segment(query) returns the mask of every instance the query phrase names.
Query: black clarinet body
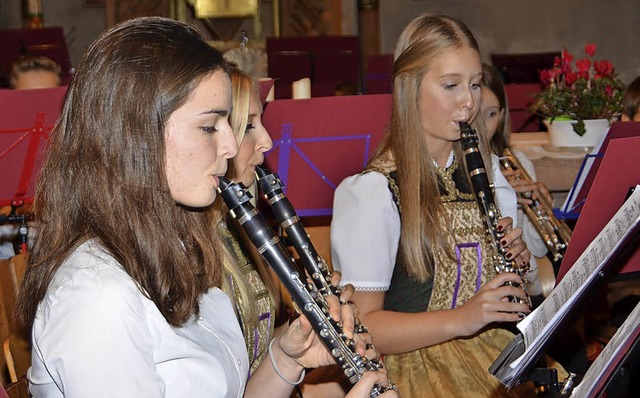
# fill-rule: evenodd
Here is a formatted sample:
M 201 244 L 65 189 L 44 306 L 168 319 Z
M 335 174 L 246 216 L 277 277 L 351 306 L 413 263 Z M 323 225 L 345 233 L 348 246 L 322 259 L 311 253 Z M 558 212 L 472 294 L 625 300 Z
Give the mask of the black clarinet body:
M 498 220 L 502 217 L 499 209 L 495 203 L 492 189 L 478 145 L 478 137 L 476 131 L 466 122 L 460 122 L 461 136 L 461 142 L 465 158 L 468 173 L 485 222 L 491 243 L 494 247 L 496 252 L 492 259 L 496 272 L 513 272 L 518 274 L 524 279 L 525 269 L 516 266 L 514 262 L 507 259 L 506 254 L 508 250 L 499 244 L 505 233 L 497 230 Z M 513 302 L 524 303 L 531 306 L 530 299 L 524 300 L 513 296 L 508 299 Z M 508 284 L 512 286 L 518 285 L 508 281 Z M 521 287 L 526 291 L 524 284 Z
M 265 167 L 256 167 L 257 182 L 260 190 L 267 200 L 280 227 L 286 232 L 288 240 L 297 252 L 301 262 L 315 286 L 322 295 L 340 294 L 340 289 L 331 284 L 331 272 L 325 259 L 318 254 L 295 209 L 283 191 L 284 185 L 277 174 L 269 172 Z
M 316 289 L 314 284 L 305 284 L 306 277 L 302 275 L 289 253 L 271 227 L 250 202 L 252 196 L 242 184 L 233 183 L 222 177 L 218 189 L 232 216 L 244 230 L 248 237 L 280 280 L 301 312 L 306 316 L 314 330 L 353 385 L 360 379 L 367 370 L 379 370 L 381 365 L 377 362 L 369 360 L 352 349 L 353 344 L 344 335 L 328 315 L 328 306 L 322 294 Z M 387 388 L 376 384 L 369 395 L 373 398 L 394 387 L 391 383 Z
M 315 248 L 295 209 L 283 191 L 284 185 L 277 174 L 271 172 L 264 167 L 258 166 L 256 172 L 258 185 L 260 190 L 269 204 L 279 225 L 287 235 L 287 242 L 293 246 L 300 258 L 300 262 L 315 287 L 314 291 L 318 292 L 325 297 L 332 294 L 339 296 L 341 292 L 340 288 L 331 284 L 332 273 L 326 261 Z M 354 326 L 355 333 L 368 333 L 367 328 L 358 320 Z M 341 329 L 342 325 L 334 324 L 337 328 Z

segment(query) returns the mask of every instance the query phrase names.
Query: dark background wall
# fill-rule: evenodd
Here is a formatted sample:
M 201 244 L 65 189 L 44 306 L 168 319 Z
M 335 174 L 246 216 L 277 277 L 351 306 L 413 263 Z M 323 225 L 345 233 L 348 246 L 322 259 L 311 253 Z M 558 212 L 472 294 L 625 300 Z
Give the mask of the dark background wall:
M 75 65 L 86 48 L 98 35 L 105 27 L 105 7 L 89 7 L 83 6 L 83 0 L 43 0 L 44 26 L 63 26 L 69 52 L 73 65 Z M 0 0 L 0 29 L 9 28 L 22 28 L 21 0 Z M 0 42 L 0 52 L 2 47 Z
M 564 47 L 578 57 L 584 56 L 584 45 L 591 42 L 597 45 L 596 59 L 606 58 L 611 60 L 625 82 L 640 74 L 640 1 L 635 0 L 449 0 L 379 0 L 382 52 L 392 52 L 397 38 L 404 27 L 411 19 L 424 11 L 439 11 L 458 18 L 470 27 L 479 42 L 484 59 L 488 61 L 489 53 L 518 53 L 556 51 Z
M 611 60 L 625 82 L 640 74 L 640 0 L 424 0 L 378 0 L 380 23 L 380 50 L 383 54 L 392 52 L 396 39 L 407 22 L 420 13 L 427 10 L 443 12 L 461 19 L 473 30 L 480 44 L 484 60 L 489 61 L 489 53 L 518 53 L 556 51 L 564 47 L 578 57 L 582 56 L 585 43 L 595 43 L 597 47 L 596 59 L 606 58 Z M 43 0 L 45 26 L 60 25 L 64 27 L 72 62 L 76 63 L 83 51 L 105 26 L 105 9 L 101 7 L 87 7 L 82 0 Z M 0 0 L 0 28 L 16 28 L 21 26 L 20 0 Z M 343 0 L 340 25 L 344 35 L 357 33 L 357 0 Z M 270 16 L 261 18 L 263 36 L 268 36 L 274 31 L 270 15 L 273 0 L 260 0 L 260 7 Z M 145 0 L 127 1 L 119 0 L 120 4 L 144 3 Z M 243 23 L 251 32 L 251 21 Z M 161 0 L 146 0 L 151 3 Z

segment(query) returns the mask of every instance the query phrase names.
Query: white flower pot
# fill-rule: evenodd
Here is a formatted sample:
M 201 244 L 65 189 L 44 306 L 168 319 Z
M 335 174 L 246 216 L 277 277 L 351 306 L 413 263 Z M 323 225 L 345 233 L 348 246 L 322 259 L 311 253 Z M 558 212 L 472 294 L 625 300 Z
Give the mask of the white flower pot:
M 594 119 L 584 120 L 586 131 L 584 135 L 580 136 L 573 130 L 573 124 L 578 122 L 571 120 L 559 120 L 557 119 L 552 122 L 544 120 L 546 126 L 549 134 L 549 142 L 552 147 L 593 147 L 599 141 L 601 137 L 607 133 L 610 127 L 610 122 L 606 119 Z

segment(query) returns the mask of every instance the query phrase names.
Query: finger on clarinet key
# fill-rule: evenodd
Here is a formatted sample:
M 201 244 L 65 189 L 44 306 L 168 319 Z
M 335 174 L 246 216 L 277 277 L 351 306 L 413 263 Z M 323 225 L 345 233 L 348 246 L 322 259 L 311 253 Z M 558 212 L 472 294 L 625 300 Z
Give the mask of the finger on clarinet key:
M 355 290 L 354 286 L 351 284 L 347 284 L 341 288 L 340 300 L 341 304 L 344 304 L 348 302 L 351 298 Z

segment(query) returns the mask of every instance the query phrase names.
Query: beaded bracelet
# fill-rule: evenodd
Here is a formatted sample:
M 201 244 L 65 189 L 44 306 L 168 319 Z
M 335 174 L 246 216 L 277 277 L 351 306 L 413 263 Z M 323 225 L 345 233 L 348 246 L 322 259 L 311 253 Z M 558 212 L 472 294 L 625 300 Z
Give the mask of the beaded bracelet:
M 281 372 L 276 364 L 272 348 L 272 346 L 275 340 L 275 338 L 274 337 L 269 344 L 268 350 L 271 363 L 274 369 L 281 379 L 290 385 L 295 386 L 301 383 L 305 377 L 306 369 L 303 369 L 299 379 L 297 381 L 293 382 L 290 381 L 285 378 Z

